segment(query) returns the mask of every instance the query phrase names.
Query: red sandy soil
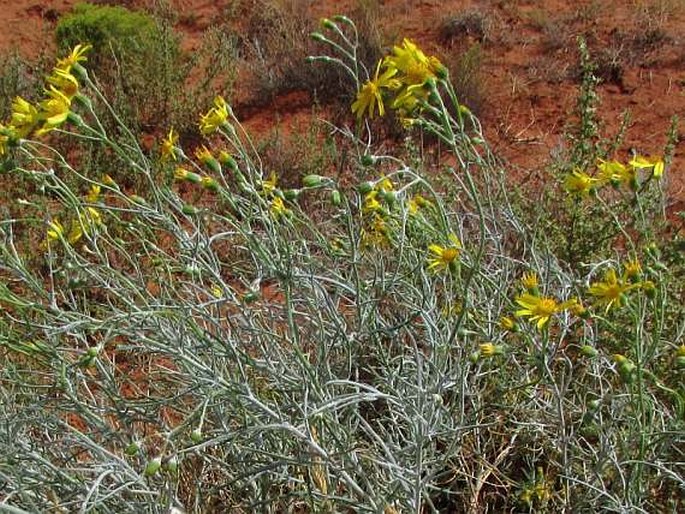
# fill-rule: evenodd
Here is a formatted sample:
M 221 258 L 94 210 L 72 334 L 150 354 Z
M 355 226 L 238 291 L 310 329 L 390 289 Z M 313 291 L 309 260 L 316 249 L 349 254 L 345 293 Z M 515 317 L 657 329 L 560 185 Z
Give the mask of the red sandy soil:
M 478 39 L 478 34 L 464 34 L 448 41 L 440 37 L 440 26 L 449 17 L 467 10 L 484 15 L 486 33 L 482 43 L 483 125 L 497 152 L 507 158 L 512 167 L 538 172 L 544 169 L 553 153 L 565 144 L 563 133 L 574 107 L 578 85 L 578 55 L 576 36 L 583 35 L 587 38 L 593 57 L 620 63 L 620 76 L 606 81 L 599 87 L 604 134 L 616 133 L 624 110 L 631 110 L 633 122 L 618 158 L 626 159 L 630 148 L 645 154 L 662 153 L 671 116 L 685 113 L 685 3 L 681 0 L 627 0 L 622 2 L 541 0 L 379 0 L 382 30 L 389 45 L 405 37 L 413 38 L 422 47 L 447 61 L 462 52 Z M 52 28 L 57 17 L 77 2 L 70 0 L 13 0 L 4 4 L 0 14 L 0 51 L 15 47 L 28 56 L 34 56 L 52 41 Z M 203 30 L 236 4 L 236 0 L 169 0 L 169 4 L 182 16 L 177 28 L 184 36 L 184 49 L 191 51 L 198 45 Z M 250 129 L 260 131 L 272 126 L 275 114 L 282 125 L 287 125 L 310 116 L 310 103 L 306 95 L 295 92 L 260 111 L 249 112 L 249 119 L 243 120 Z M 685 203 L 685 149 L 681 140 L 675 150 L 674 161 L 668 173 L 671 213 L 682 210 Z M 313 18 L 353 12 L 358 0 L 288 1 L 304 3 Z M 102 2 L 144 7 L 145 1 Z M 259 4 L 258 0 L 243 0 L 240 5 Z M 680 140 L 685 139 L 685 128 L 680 127 Z

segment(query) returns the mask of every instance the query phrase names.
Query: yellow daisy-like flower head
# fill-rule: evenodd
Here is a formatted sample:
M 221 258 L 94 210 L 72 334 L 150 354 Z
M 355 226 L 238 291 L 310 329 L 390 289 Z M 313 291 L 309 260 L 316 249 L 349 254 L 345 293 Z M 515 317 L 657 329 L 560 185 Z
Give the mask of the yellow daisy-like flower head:
M 516 322 L 511 318 L 507 316 L 504 316 L 500 318 L 499 325 L 503 330 L 511 331 L 515 331 L 516 329 Z
M 108 174 L 104 174 L 102 178 L 102 181 L 106 186 L 114 188 L 118 188 L 118 186 L 112 177 Z
M 385 66 L 390 70 L 394 70 L 400 74 L 398 78 L 404 86 L 421 85 L 428 79 L 435 77 L 437 73 L 442 73 L 444 67 L 440 61 L 434 57 L 427 57 L 421 49 L 411 40 L 405 38 L 400 46 L 393 47 L 393 55 L 386 57 L 384 61 Z
M 374 78 L 366 82 L 359 91 L 356 98 L 351 107 L 352 112 L 356 114 L 357 118 L 361 118 L 368 113 L 369 118 L 373 118 L 377 107 L 380 116 L 384 116 L 385 110 L 382 93 L 384 89 L 395 89 L 399 86 L 399 82 L 393 78 L 397 70 L 389 69 L 382 74 L 380 72 L 382 61 L 378 62 Z
M 376 189 L 383 192 L 392 192 L 394 189 L 394 185 L 391 179 L 387 177 L 383 177 L 376 185 Z
M 199 126 L 201 133 L 206 136 L 215 133 L 218 129 L 226 124 L 230 113 L 230 108 L 222 96 L 217 96 L 214 100 L 214 107 L 209 110 L 206 114 L 202 115 Z
M 71 103 L 71 99 L 62 92 L 51 85 L 48 92 L 48 98 L 40 103 L 40 109 L 39 117 L 44 122 L 42 127 L 35 134 L 42 135 L 60 126 L 67 121 L 70 113 Z
M 40 121 L 38 110 L 30 103 L 20 96 L 17 96 L 12 103 L 11 126 L 15 129 L 17 137 L 22 138 L 29 135 Z
M 58 68 L 54 68 L 52 73 L 47 77 L 46 81 L 54 86 L 65 95 L 71 99 L 79 92 L 79 83 L 75 76 L 68 71 Z
M 617 161 L 605 161 L 599 158 L 597 166 L 600 172 L 598 183 L 603 184 L 610 182 L 612 185 L 617 186 L 624 184 L 632 188 L 635 188 L 637 184 L 637 179 L 636 168 L 632 166 L 627 166 Z
M 273 217 L 277 220 L 281 218 L 290 214 L 290 210 L 286 208 L 285 204 L 282 198 L 278 196 L 274 196 L 271 202 L 270 211 Z
M 64 227 L 57 218 L 53 218 L 48 225 L 47 236 L 48 240 L 52 241 L 56 241 L 63 237 L 64 233 Z
M 537 321 L 536 325 L 538 329 L 542 329 L 549 321 L 552 316 L 563 310 L 554 298 L 548 297 L 542 297 L 528 293 L 525 293 L 515 298 L 516 303 L 523 308 L 515 312 L 516 316 L 521 317 L 526 317 L 533 321 Z
M 278 182 L 278 178 L 276 173 L 272 171 L 268 179 L 261 181 L 262 193 L 264 196 L 268 196 L 272 195 L 276 188 Z
M 162 161 L 170 160 L 177 161 L 176 143 L 178 142 L 179 136 L 177 132 L 172 127 L 169 132 L 165 138 L 161 142 L 161 148 L 160 152 Z
M 88 60 L 85 55 L 92 47 L 92 45 L 77 44 L 72 50 L 68 56 L 62 59 L 58 60 L 56 68 L 69 72 L 73 66 L 77 65 L 81 62 Z
M 366 195 L 365 194 L 362 210 L 364 213 L 377 212 L 384 210 L 382 206 L 378 199 L 378 190 L 373 190 Z
M 637 169 L 652 169 L 652 171 L 654 178 L 660 178 L 663 174 L 665 166 L 664 161 L 660 158 L 656 157 L 647 157 L 636 155 L 629 161 L 629 165 Z
M 461 242 L 453 233 L 449 238 L 453 245 L 444 247 L 440 245 L 434 244 L 429 245 L 428 249 L 433 255 L 428 258 L 428 270 L 435 272 L 451 270 L 456 263 L 462 249 Z
M 524 274 L 521 279 L 521 284 L 525 290 L 533 294 L 537 294 L 539 290 L 539 280 L 537 274 L 532 271 Z
M 381 215 L 375 214 L 372 220 L 361 232 L 361 247 L 366 248 L 374 246 L 379 247 L 385 247 L 389 245 L 391 233 L 390 228 L 385 220 Z
M 101 191 L 101 186 L 97 184 L 93 184 L 89 189 L 87 194 L 85 196 L 86 201 L 90 203 L 97 203 L 99 199 Z
M 624 271 L 624 280 L 625 280 L 631 283 L 634 283 L 639 281 L 642 275 L 642 268 L 639 260 L 636 258 L 630 260 L 623 265 Z
M 498 353 L 498 347 L 492 343 L 483 343 L 479 345 L 480 355 L 485 358 L 492 357 Z
M 572 194 L 582 196 L 588 196 L 594 189 L 598 181 L 597 179 L 591 177 L 586 173 L 576 169 L 566 177 L 564 184 L 566 190 Z
M 589 293 L 596 298 L 596 304 L 601 305 L 606 305 L 606 313 L 614 306 L 619 307 L 623 305 L 625 296 L 627 292 L 636 287 L 636 284 L 627 284 L 618 278 L 614 269 L 609 269 L 605 274 L 604 280 L 592 283 L 589 288 Z
M 429 208 L 433 205 L 431 201 L 418 194 L 417 194 L 407 201 L 407 205 L 409 213 L 413 215 L 417 214 L 422 208 Z

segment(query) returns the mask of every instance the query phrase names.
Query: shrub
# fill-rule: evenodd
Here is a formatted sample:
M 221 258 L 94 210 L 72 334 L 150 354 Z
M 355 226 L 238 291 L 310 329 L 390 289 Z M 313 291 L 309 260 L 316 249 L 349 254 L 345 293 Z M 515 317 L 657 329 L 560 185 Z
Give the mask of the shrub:
M 682 437 L 685 432 L 685 347 L 682 343 L 682 285 L 674 257 L 655 244 L 641 244 L 659 215 L 647 209 L 671 158 L 634 156 L 629 163 L 610 162 L 599 176 L 572 174 L 566 194 L 602 206 L 606 222 L 620 231 L 623 245 L 586 263 L 569 263 L 550 239 L 552 231 L 517 216 L 505 178 L 505 164 L 493 154 L 472 111 L 459 101 L 445 65 L 406 39 L 368 75 L 354 57 L 355 26 L 347 16 L 326 19 L 317 38 L 334 52 L 315 59 L 342 66 L 358 91 L 352 107 L 358 123 L 333 131 L 349 153 L 345 175 L 328 169 L 334 150 L 286 157 L 303 162 L 301 185 L 284 184 L 272 173 L 226 101 L 218 96 L 199 122 L 204 144 L 192 156 L 172 130 L 160 142 L 160 159 L 142 150 L 136 136 L 123 125 L 114 139 L 98 120 L 107 105 L 74 51 L 60 68 L 80 83 L 77 91 L 66 82 L 37 105 L 19 102 L 0 132 L 0 154 L 21 163 L 10 170 L 36 184 L 36 194 L 21 216 L 0 220 L 0 470 L 5 504 L 13 511 L 169 512 L 180 508 L 199 511 L 419 512 L 544 511 L 682 511 Z M 458 191 L 448 196 L 438 189 L 419 151 L 411 163 L 396 157 L 365 120 L 385 109 L 394 111 L 416 145 L 426 133 L 439 140 L 450 156 L 442 171 Z M 85 175 L 80 164 L 51 144 L 60 138 L 96 142 L 118 160 L 122 173 L 138 177 L 135 191 L 106 175 Z M 590 111 L 582 117 L 570 157 L 576 163 L 588 162 L 600 147 Z M 613 187 L 632 196 L 642 215 L 624 219 L 611 202 Z M 579 103 L 586 110 L 594 105 L 588 96 Z M 578 223 L 588 223 L 581 208 Z

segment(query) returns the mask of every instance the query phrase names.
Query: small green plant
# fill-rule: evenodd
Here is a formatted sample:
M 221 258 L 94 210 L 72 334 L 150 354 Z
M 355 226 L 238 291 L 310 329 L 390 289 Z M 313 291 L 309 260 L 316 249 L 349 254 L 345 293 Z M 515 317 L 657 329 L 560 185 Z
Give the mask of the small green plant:
M 160 36 L 159 32 L 160 28 L 154 18 L 142 12 L 133 11 L 121 6 L 98 5 L 87 3 L 79 3 L 74 6 L 72 11 L 60 18 L 57 24 L 55 34 L 58 46 L 63 52 L 80 43 L 89 43 L 93 48 L 91 59 L 95 67 L 101 66 L 105 62 L 111 62 L 111 51 L 125 53 L 137 53 L 143 58 L 148 50 L 144 47 Z

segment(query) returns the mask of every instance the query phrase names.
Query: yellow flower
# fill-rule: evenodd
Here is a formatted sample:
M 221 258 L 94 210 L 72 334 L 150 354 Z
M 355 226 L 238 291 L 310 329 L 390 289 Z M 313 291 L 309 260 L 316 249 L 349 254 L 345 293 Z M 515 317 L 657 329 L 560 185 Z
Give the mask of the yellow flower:
M 437 73 L 445 73 L 445 68 L 437 58 L 433 57 L 428 57 L 420 50 L 416 44 L 405 37 L 401 46 L 393 46 L 393 55 L 385 57 L 384 64 L 389 70 L 393 70 L 399 74 L 398 79 L 404 86 L 421 85 L 428 79 L 436 76 Z
M 565 182 L 565 188 L 569 193 L 581 196 L 588 196 L 595 186 L 598 180 L 577 169 L 566 177 Z
M 278 180 L 278 178 L 275 172 L 271 172 L 269 178 L 261 182 L 262 192 L 266 197 L 272 194 L 276 188 Z
M 223 290 L 222 289 L 219 285 L 215 284 L 211 287 L 211 292 L 212 296 L 218 299 L 222 298 L 223 294 Z
M 86 61 L 85 53 L 93 47 L 89 44 L 86 45 L 82 44 L 77 44 L 72 50 L 68 56 L 62 59 L 58 60 L 56 68 L 66 71 L 70 71 L 73 66 L 78 64 L 78 63 Z
M 617 185 L 622 183 L 631 186 L 635 185 L 636 177 L 635 167 L 628 167 L 617 161 L 606 161 L 598 158 L 598 163 L 597 165 L 600 171 L 600 175 L 598 181 L 599 184 L 604 184 L 608 182 Z
M 214 100 L 214 107 L 209 110 L 206 114 L 202 115 L 199 126 L 200 130 L 203 135 L 209 135 L 215 132 L 226 123 L 229 115 L 229 106 L 221 96 L 217 96 Z
M 28 136 L 40 121 L 38 110 L 30 103 L 20 96 L 17 96 L 12 103 L 11 126 L 16 130 L 16 137 L 21 138 Z
M 382 207 L 380 203 L 377 198 L 378 194 L 378 190 L 373 190 L 367 194 L 364 198 L 364 204 L 362 208 L 363 212 L 375 212 L 382 211 Z
M 278 220 L 282 217 L 290 214 L 290 210 L 286 208 L 283 199 L 278 196 L 274 196 L 271 203 L 270 210 L 273 217 Z
M 39 115 L 41 120 L 43 120 L 43 125 L 36 133 L 36 135 L 42 135 L 62 125 L 67 119 L 70 113 L 71 101 L 66 95 L 51 85 L 48 93 L 49 97 L 40 104 L 41 111 Z
M 489 358 L 502 353 L 503 349 L 500 345 L 496 345 L 492 343 L 483 343 L 479 345 L 480 355 L 485 358 Z
M 580 317 L 585 317 L 587 314 L 587 310 L 580 300 L 577 298 L 572 298 L 561 305 L 563 311 L 567 309 L 574 315 Z
M 194 184 L 202 184 L 202 177 L 198 174 L 187 170 L 179 166 L 174 171 L 174 179 L 181 181 L 186 181 L 190 182 Z
M 178 133 L 171 127 L 167 136 L 162 140 L 161 145 L 161 157 L 163 161 L 169 160 L 177 160 L 176 148 L 176 144 L 179 138 Z
M 449 237 L 453 245 L 445 247 L 435 244 L 429 245 L 429 250 L 432 252 L 433 256 L 428 258 L 428 270 L 436 272 L 444 270 L 449 270 L 455 263 L 460 253 L 461 247 L 461 243 L 457 237 L 453 234 Z
M 383 192 L 390 192 L 394 190 L 394 185 L 391 179 L 387 177 L 383 177 L 376 185 L 376 189 Z
M 596 304 L 601 305 L 606 305 L 605 313 L 615 306 L 620 307 L 624 301 L 624 294 L 637 286 L 634 284 L 626 284 L 623 280 L 619 280 L 614 269 L 609 269 L 605 274 L 604 280 L 592 283 L 589 288 L 589 293 L 596 298 Z
M 71 99 L 78 93 L 79 87 L 78 79 L 68 71 L 58 68 L 54 68 L 52 74 L 46 78 L 48 83 L 54 86 L 66 96 Z
M 361 232 L 361 246 L 365 248 L 371 246 L 387 246 L 390 241 L 390 230 L 386 222 L 381 215 L 375 214 L 372 221 L 368 224 L 368 228 L 363 228 Z
M 629 282 L 637 282 L 642 274 L 642 270 L 640 262 L 635 258 L 625 263 L 623 267 L 624 269 L 624 280 L 627 280 Z
M 499 324 L 502 329 L 509 331 L 514 331 L 516 328 L 516 322 L 511 318 L 507 316 L 505 316 L 500 318 L 500 320 Z
M 72 226 L 68 236 L 69 243 L 73 245 L 81 239 L 85 231 L 86 234 L 93 235 L 98 227 L 102 225 L 102 219 L 99 211 L 92 207 L 87 207 L 83 212 L 79 213 L 78 222 L 72 224 Z
M 514 300 L 524 309 L 519 309 L 514 313 L 519 317 L 527 317 L 532 321 L 537 321 L 536 325 L 538 329 L 542 329 L 549 321 L 552 316 L 564 309 L 559 305 L 555 299 L 548 297 L 541 297 L 528 293 L 524 293 Z
M 116 183 L 112 177 L 108 174 L 104 174 L 102 178 L 102 182 L 107 186 L 111 187 L 116 188 L 118 187 Z
M 373 79 L 366 82 L 359 91 L 356 98 L 351 107 L 352 112 L 356 114 L 358 118 L 362 118 L 367 111 L 369 118 L 374 118 L 376 107 L 380 116 L 384 115 L 385 111 L 382 94 L 382 89 L 394 89 L 400 86 L 399 82 L 392 78 L 397 71 L 389 69 L 379 76 L 382 61 L 379 62 Z
M 58 240 L 63 236 L 64 232 L 64 228 L 57 218 L 53 218 L 48 225 L 47 236 L 48 240 L 54 241 Z
M 417 194 L 407 201 L 409 213 L 413 215 L 417 214 L 421 208 L 425 208 L 430 207 L 434 204 L 418 194 Z
M 629 165 L 637 169 L 652 169 L 653 176 L 656 178 L 660 178 L 663 174 L 665 166 L 664 161 L 660 158 L 653 158 L 655 157 L 648 158 L 640 155 L 636 155 L 629 161 Z
M 427 57 L 411 40 L 404 38 L 402 45 L 393 47 L 393 54 L 385 58 L 383 62 L 387 70 L 396 72 L 396 78 L 402 85 L 391 107 L 401 110 L 406 114 L 415 110 L 419 101 L 428 98 L 428 93 L 424 86 L 429 79 L 447 75 L 447 70 L 436 57 Z
M 97 185 L 98 184 L 93 184 L 89 189 L 89 190 L 85 197 L 86 201 L 90 203 L 95 203 L 98 201 L 101 191 L 101 186 Z
M 531 271 L 524 274 L 521 279 L 521 284 L 527 292 L 538 294 L 537 293 L 539 286 L 539 281 L 538 277 L 536 273 Z

